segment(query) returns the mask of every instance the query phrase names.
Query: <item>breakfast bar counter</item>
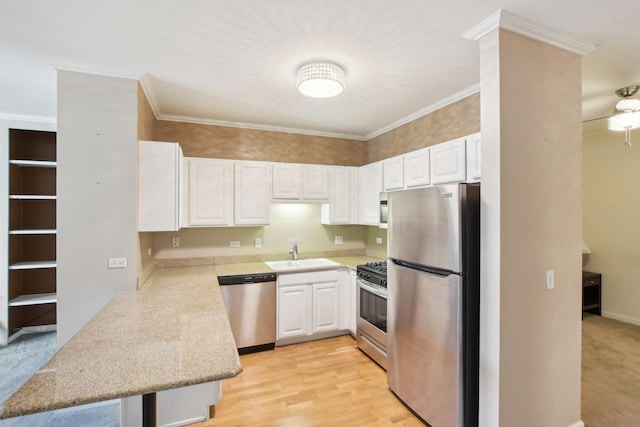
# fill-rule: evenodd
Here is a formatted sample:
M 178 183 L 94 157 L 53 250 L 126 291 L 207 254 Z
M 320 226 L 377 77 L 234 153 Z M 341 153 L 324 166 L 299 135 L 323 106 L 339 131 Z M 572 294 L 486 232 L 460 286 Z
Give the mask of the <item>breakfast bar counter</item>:
M 70 340 L 19 390 L 0 407 L 0 418 L 7 418 L 107 400 L 132 396 L 150 394 L 160 391 L 221 380 L 239 375 L 242 369 L 218 285 L 214 266 L 199 266 L 156 269 L 141 290 L 119 293 L 84 327 Z

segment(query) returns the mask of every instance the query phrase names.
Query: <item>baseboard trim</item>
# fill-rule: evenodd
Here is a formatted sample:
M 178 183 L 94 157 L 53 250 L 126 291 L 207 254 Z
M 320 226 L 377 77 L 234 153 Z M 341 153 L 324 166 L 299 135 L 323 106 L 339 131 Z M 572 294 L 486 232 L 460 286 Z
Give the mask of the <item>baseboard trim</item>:
M 606 312 L 602 311 L 602 316 L 608 318 L 640 326 L 640 319 L 638 319 L 622 315 L 616 314 L 617 313 Z
M 568 426 L 569 427 L 585 427 L 584 422 L 581 420 Z

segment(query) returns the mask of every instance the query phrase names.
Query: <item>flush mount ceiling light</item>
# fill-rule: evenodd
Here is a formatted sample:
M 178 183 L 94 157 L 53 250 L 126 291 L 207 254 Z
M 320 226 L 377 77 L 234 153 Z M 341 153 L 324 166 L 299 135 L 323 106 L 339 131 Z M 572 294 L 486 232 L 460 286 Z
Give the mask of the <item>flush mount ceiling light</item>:
M 297 75 L 296 86 L 301 93 L 307 96 L 317 98 L 327 98 L 339 95 L 343 90 L 345 86 L 344 77 L 344 70 L 338 65 L 332 62 L 320 61 L 315 61 L 302 65 L 297 71 Z
M 607 119 L 609 130 L 620 131 L 625 131 L 625 145 L 631 148 L 631 138 L 630 131 L 640 127 L 640 100 L 636 99 L 630 99 L 630 97 L 636 94 L 640 88 L 638 85 L 635 85 L 622 88 L 615 91 L 616 95 L 622 98 L 616 105 L 616 110 L 622 112 L 612 116 Z

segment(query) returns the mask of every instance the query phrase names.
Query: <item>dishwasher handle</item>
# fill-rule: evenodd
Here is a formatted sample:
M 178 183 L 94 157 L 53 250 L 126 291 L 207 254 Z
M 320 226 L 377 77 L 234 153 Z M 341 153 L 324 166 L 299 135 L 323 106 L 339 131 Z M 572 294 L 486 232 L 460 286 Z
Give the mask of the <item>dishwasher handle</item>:
M 227 285 L 246 284 L 253 283 L 272 282 L 276 282 L 276 273 L 262 273 L 258 274 L 237 275 L 227 276 L 218 276 L 219 285 L 223 286 Z

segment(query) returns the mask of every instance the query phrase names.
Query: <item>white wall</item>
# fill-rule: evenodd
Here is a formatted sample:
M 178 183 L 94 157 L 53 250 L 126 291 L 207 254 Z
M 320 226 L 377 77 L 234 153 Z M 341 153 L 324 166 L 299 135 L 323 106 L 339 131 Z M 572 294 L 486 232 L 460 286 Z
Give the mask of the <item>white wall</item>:
M 605 131 L 585 132 L 583 144 L 584 164 L 584 239 L 591 251 L 584 266 L 585 270 L 602 273 L 602 312 L 604 316 L 640 325 L 640 201 L 638 185 L 640 184 L 640 131 L 633 132 L 632 138 L 635 142 L 631 148 L 624 146 L 624 133 Z
M 58 150 L 57 189 L 58 193 L 57 214 L 58 229 L 57 246 L 58 267 L 57 274 L 58 302 L 58 345 L 62 346 L 80 329 L 120 290 L 136 290 L 137 258 L 137 81 L 65 71 L 58 71 Z M 109 257 L 127 257 L 129 266 L 124 269 L 107 269 Z
M 582 160 L 581 133 L 581 60 L 578 55 L 504 30 L 494 30 L 480 40 L 481 76 L 482 182 L 482 232 L 480 426 L 563 427 L 580 424 L 581 310 Z M 555 289 L 546 290 L 545 280 L 547 270 L 555 271 Z

